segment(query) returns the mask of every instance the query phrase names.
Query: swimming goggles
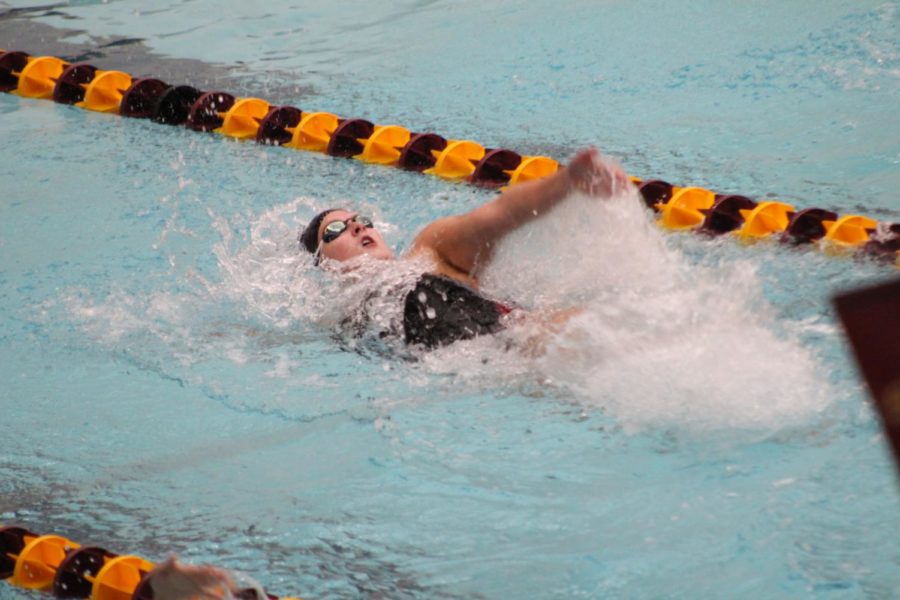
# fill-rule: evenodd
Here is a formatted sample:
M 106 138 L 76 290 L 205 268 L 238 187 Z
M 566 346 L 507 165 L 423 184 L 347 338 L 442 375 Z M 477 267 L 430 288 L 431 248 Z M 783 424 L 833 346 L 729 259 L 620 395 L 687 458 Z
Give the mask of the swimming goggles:
M 345 220 L 338 220 L 330 222 L 324 229 L 322 239 L 322 244 L 329 243 L 338 238 L 348 227 L 351 222 L 356 222 L 361 224 L 366 228 L 374 228 L 374 223 L 370 218 L 357 214 Z

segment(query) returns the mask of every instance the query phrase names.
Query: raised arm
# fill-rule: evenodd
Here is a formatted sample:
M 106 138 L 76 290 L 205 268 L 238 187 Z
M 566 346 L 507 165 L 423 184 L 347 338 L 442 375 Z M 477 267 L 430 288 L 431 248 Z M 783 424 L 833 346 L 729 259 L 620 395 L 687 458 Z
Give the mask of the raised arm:
M 609 196 L 620 186 L 628 186 L 628 180 L 621 168 L 611 162 L 604 160 L 595 148 L 588 148 L 578 152 L 569 164 L 550 176 L 512 186 L 491 201 L 465 214 L 440 219 L 426 226 L 413 242 L 410 254 L 428 254 L 439 263 L 439 270 L 449 270 L 473 277 L 476 266 L 488 261 L 497 242 L 505 235 L 526 223 L 546 213 L 574 190 L 600 197 Z

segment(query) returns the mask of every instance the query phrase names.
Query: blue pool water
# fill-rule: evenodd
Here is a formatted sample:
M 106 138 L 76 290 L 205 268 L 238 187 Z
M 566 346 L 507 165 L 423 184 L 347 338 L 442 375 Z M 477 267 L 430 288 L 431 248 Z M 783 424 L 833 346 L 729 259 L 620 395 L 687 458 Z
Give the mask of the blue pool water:
M 373 215 L 391 243 L 402 249 L 425 222 L 486 202 L 491 192 L 410 173 L 279 148 L 272 148 L 0 94 L 0 436 L 0 520 L 159 561 L 169 553 L 250 573 L 275 594 L 310 597 L 889 598 L 900 595 L 900 508 L 891 460 L 828 303 L 833 292 L 895 276 L 893 268 L 823 253 L 659 233 L 631 197 L 599 205 L 579 198 L 508 241 L 485 278 L 485 287 L 532 309 L 585 305 L 585 314 L 537 360 L 506 351 L 498 339 L 477 340 L 410 361 L 349 340 L 335 329 L 351 293 L 313 269 L 296 251 L 296 232 L 316 211 L 340 203 Z M 141 2 L 0 3 L 0 47 L 72 57 L 90 51 L 93 64 L 295 105 L 563 159 L 579 146 L 595 142 L 633 174 L 899 221 L 900 174 L 898 2 L 752 3 L 542 2 L 236 3 L 171 1 L 148 8 Z M 3 585 L 0 598 L 43 597 Z

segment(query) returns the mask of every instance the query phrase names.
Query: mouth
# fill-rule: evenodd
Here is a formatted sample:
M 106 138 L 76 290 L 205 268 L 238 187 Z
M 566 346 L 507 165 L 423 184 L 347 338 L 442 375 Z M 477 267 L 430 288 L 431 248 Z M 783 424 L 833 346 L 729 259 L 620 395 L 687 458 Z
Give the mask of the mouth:
M 375 244 L 375 240 L 372 237 L 368 236 L 363 236 L 361 240 L 361 245 L 365 248 Z

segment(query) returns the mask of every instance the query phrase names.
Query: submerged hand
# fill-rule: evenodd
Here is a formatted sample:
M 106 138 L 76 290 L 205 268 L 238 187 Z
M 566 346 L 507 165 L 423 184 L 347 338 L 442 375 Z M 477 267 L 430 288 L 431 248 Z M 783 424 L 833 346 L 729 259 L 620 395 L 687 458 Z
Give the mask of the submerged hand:
M 233 588 L 233 582 L 226 572 L 211 566 L 194 566 L 181 563 L 173 556 L 155 568 L 152 575 L 151 583 L 155 597 L 168 600 L 220 600 L 231 597 L 230 592 Z
M 588 147 L 577 152 L 566 168 L 570 184 L 574 189 L 591 196 L 604 197 L 609 197 L 625 189 L 630 183 L 627 176 L 620 166 L 604 156 L 595 147 Z

